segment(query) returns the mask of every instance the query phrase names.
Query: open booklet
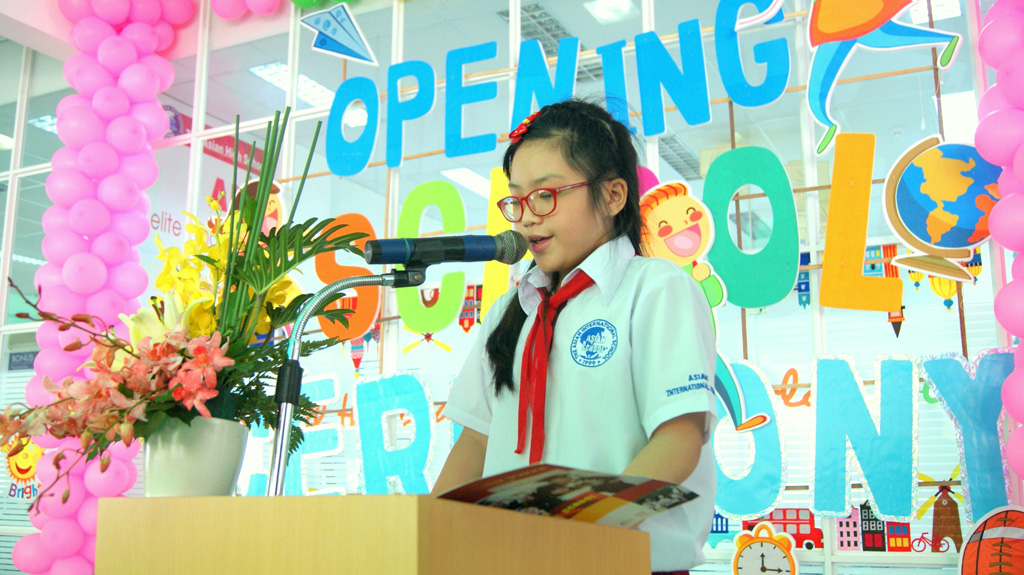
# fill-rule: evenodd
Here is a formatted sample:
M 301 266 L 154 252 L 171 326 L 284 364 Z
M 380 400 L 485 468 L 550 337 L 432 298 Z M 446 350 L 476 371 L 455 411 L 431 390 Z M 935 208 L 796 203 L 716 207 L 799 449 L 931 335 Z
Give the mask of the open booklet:
M 474 481 L 444 493 L 440 498 L 606 525 L 621 527 L 634 527 L 649 517 L 696 498 L 697 494 L 676 484 L 642 477 L 608 474 L 544 464 L 538 464 Z

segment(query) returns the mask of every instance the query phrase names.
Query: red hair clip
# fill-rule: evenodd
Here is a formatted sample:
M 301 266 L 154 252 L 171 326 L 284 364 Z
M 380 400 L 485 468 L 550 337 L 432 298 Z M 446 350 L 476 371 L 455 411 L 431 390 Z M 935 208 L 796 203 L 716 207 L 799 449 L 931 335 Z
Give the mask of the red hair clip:
M 512 144 L 516 144 L 521 140 L 522 135 L 526 133 L 531 123 L 540 113 L 539 111 L 532 114 L 520 123 L 518 127 L 509 134 L 509 139 Z

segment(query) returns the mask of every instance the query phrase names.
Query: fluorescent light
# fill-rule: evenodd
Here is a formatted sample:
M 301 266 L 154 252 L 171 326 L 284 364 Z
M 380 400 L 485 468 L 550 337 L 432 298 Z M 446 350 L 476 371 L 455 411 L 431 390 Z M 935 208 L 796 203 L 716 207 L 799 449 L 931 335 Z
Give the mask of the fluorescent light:
M 960 0 L 931 0 L 933 21 L 938 21 L 950 18 L 961 17 Z M 911 6 L 909 11 L 912 22 L 918 25 L 928 25 L 928 0 L 917 0 Z
M 631 17 L 635 16 L 638 12 L 636 7 L 631 0 L 593 0 L 584 4 L 584 6 L 597 21 L 602 24 L 608 24 L 618 22 Z
M 20 255 L 16 254 L 12 254 L 11 258 L 13 262 L 18 262 L 32 265 L 41 266 L 47 263 L 45 260 L 38 259 Z
M 465 167 L 455 168 L 456 169 L 442 170 L 440 173 L 449 179 L 486 199 L 490 200 L 490 180 Z
M 57 134 L 56 123 L 56 117 L 52 115 L 46 115 L 28 120 L 28 124 L 45 131 Z
M 945 141 L 973 145 L 975 132 L 979 122 L 977 118 L 977 104 L 973 91 L 941 94 L 943 129 Z M 935 96 L 932 96 L 933 102 L 935 102 Z
M 330 107 L 334 97 L 334 92 L 304 74 L 299 74 L 297 86 L 297 97 L 301 100 L 313 107 Z M 289 84 L 289 70 L 287 64 L 277 62 L 250 68 L 249 71 L 258 77 L 282 90 L 287 91 Z
M 0 150 L 6 151 L 13 149 L 14 142 L 13 138 L 0 133 Z

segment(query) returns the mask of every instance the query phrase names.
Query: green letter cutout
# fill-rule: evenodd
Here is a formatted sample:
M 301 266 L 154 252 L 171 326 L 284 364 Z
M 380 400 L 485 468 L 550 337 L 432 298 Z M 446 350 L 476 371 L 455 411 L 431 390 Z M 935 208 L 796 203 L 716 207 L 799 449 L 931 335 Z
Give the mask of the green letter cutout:
M 456 319 L 462 304 L 465 288 L 464 272 L 452 272 L 444 274 L 436 303 L 429 308 L 423 306 L 418 287 L 396 289 L 396 297 L 399 313 L 406 326 L 411 330 L 422 333 L 439 331 Z M 447 234 L 463 232 L 466 226 L 465 207 L 457 190 L 453 184 L 443 181 L 434 181 L 424 183 L 414 188 L 403 203 L 398 222 L 397 237 L 418 238 L 422 215 L 430 205 L 440 208 L 443 231 Z
M 753 146 L 731 150 L 718 157 L 709 168 L 704 185 L 703 201 L 713 216 L 716 229 L 720 231 L 706 257 L 727 286 L 728 302 L 744 308 L 764 307 L 781 301 L 792 291 L 797 278 L 799 259 L 799 242 L 795 204 L 790 184 L 784 168 L 778 158 L 767 149 Z M 728 211 L 733 195 L 740 187 L 749 184 L 757 185 L 767 194 L 772 212 L 772 231 L 767 245 L 757 253 L 744 253 L 730 240 Z

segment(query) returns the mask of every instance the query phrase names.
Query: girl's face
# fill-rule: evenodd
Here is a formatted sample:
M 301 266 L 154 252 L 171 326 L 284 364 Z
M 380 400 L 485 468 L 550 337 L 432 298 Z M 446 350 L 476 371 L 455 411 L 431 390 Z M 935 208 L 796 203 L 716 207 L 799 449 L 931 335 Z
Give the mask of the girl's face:
M 587 185 L 562 192 L 557 195 L 555 212 L 539 218 L 523 204 L 523 218 L 513 226 L 528 239 L 530 250 L 538 266 L 546 273 L 559 273 L 560 281 L 596 249 L 610 239 L 613 215 L 622 209 L 614 199 L 618 180 L 602 184 L 602 197 L 605 205 L 594 206 Z M 523 142 L 515 153 L 510 168 L 510 194 L 523 199 L 538 188 L 557 188 L 586 181 L 586 177 L 572 169 L 564 159 L 560 149 L 547 140 Z

